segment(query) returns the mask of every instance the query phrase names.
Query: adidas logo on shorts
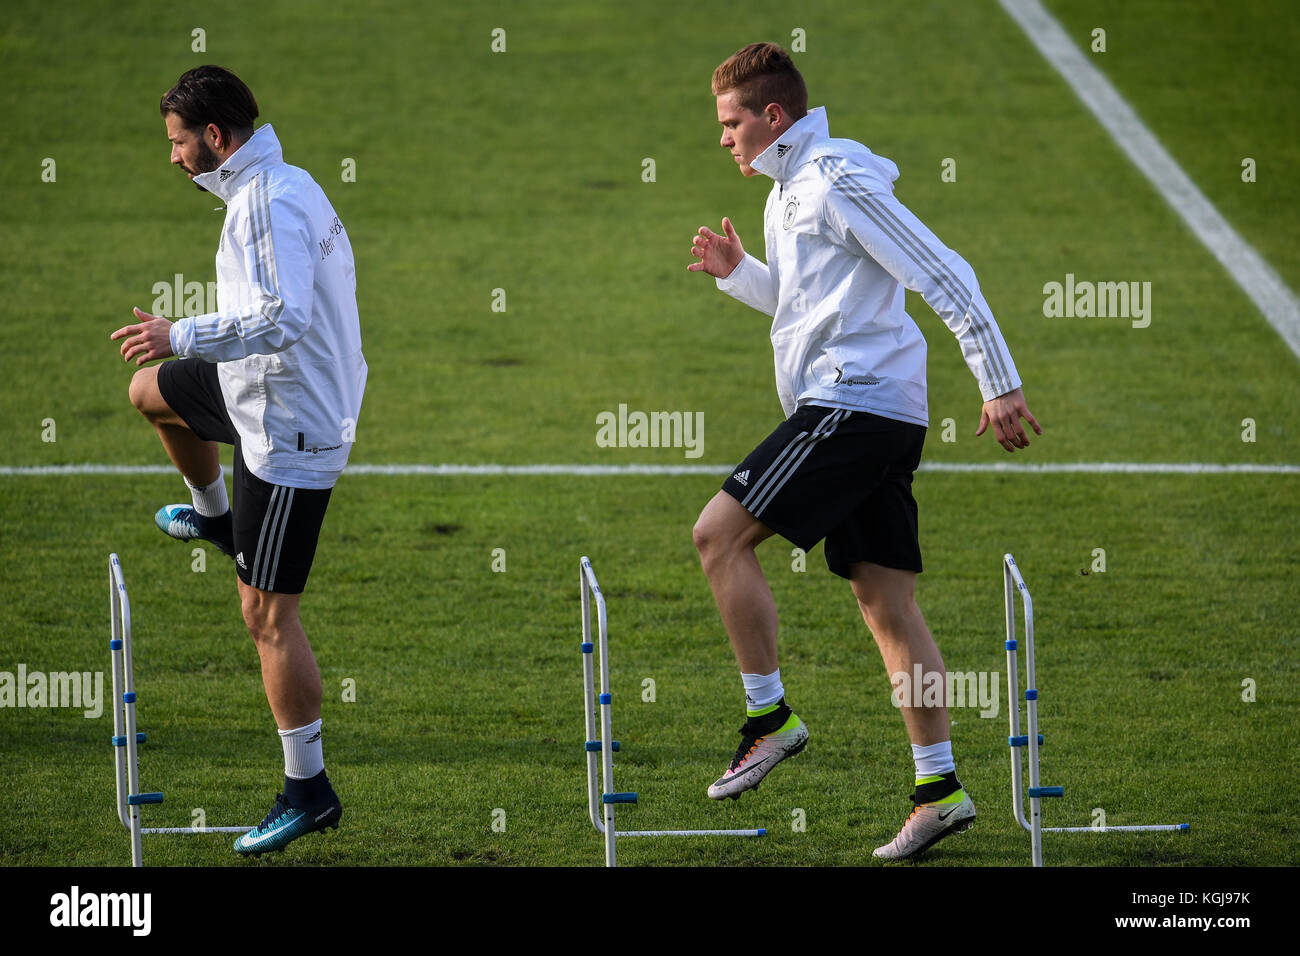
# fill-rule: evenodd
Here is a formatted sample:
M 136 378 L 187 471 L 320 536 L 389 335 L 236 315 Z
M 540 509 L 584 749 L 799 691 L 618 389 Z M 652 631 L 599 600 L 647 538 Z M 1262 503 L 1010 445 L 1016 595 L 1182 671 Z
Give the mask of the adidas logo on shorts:
M 236 562 L 239 568 L 247 571 L 247 567 L 242 550 L 236 557 Z
M 749 470 L 745 470 L 745 471 L 734 474 L 732 478 L 743 486 L 747 487 L 749 478 Z

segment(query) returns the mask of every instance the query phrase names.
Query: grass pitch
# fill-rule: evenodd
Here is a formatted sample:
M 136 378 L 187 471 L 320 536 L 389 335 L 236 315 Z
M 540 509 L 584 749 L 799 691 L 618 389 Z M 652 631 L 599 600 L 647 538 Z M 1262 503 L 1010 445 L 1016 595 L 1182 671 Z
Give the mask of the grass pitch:
M 341 831 L 253 863 L 236 858 L 224 837 L 146 840 L 151 865 L 594 865 L 601 843 L 586 821 L 578 624 L 577 556 L 589 553 L 610 603 L 619 785 L 643 797 L 620 818 L 635 828 L 768 826 L 765 840 L 628 841 L 619 850 L 626 865 L 868 865 L 908 812 L 910 754 L 884 669 L 847 589 L 813 551 L 801 572 L 780 540 L 760 549 L 782 616 L 782 676 L 812 735 L 807 751 L 738 803 L 707 801 L 703 790 L 726 766 L 743 715 L 736 669 L 690 542 L 690 525 L 723 476 L 779 420 L 765 320 L 686 272 L 690 233 L 727 215 L 757 254 L 766 181 L 744 182 L 720 147 L 708 75 L 721 58 L 753 39 L 807 40 L 796 59 L 835 134 L 857 139 L 901 165 L 898 196 L 976 268 L 1046 433 L 1013 462 L 1300 463 L 1300 384 L 1295 357 L 994 3 L 748 4 L 746 18 L 706 10 L 670 20 L 656 8 L 596 3 L 330 7 L 290 1 L 229 14 L 120 3 L 111 18 L 21 2 L 0 33 L 0 101 L 9 134 L 0 141 L 0 311 L 0 466 L 166 463 L 154 435 L 125 400 L 129 374 L 106 337 L 176 275 L 207 283 L 220 221 L 213 202 L 171 169 L 156 100 L 187 67 L 216 61 L 245 77 L 287 152 L 322 183 L 353 238 L 369 380 L 354 463 L 689 464 L 681 449 L 600 448 L 595 416 L 618 408 L 704 412 L 704 476 L 345 476 L 332 501 L 302 614 L 323 671 L 326 760 L 346 807 Z M 1044 782 L 1066 787 L 1045 809 L 1048 824 L 1191 822 L 1190 834 L 1046 836 L 1048 863 L 1099 866 L 1295 864 L 1281 793 L 1294 781 L 1300 509 L 1296 475 L 925 474 L 916 479 L 926 566 L 917 597 L 951 670 L 1003 674 L 1000 554 L 1016 554 L 1037 607 Z M 177 477 L 0 475 L 0 671 L 106 671 L 105 557 L 121 554 L 135 614 L 143 787 L 168 794 L 151 825 L 256 823 L 280 781 L 280 752 L 226 560 L 210 550 L 205 571 L 152 527 L 152 511 L 183 493 Z M 1300 283 L 1294 115 L 1296 27 L 1286 5 L 1048 4 L 1081 46 L 1104 25 L 1109 49 L 1094 59 L 1223 213 L 1295 289 Z M 0 864 L 123 865 L 130 847 L 112 811 L 110 721 L 65 708 L 1 709 Z M 975 829 L 934 849 L 921 866 L 1026 864 L 1029 840 L 1010 819 L 1004 685 L 996 718 L 953 710 L 957 766 L 980 811 Z M 990 438 L 974 439 L 980 397 L 944 325 L 913 295 L 908 308 L 930 341 L 930 464 L 1008 461 Z M 1152 282 L 1152 323 L 1045 317 L 1042 286 L 1065 278 Z M 1257 181 L 1241 182 L 1244 157 L 1258 161 Z

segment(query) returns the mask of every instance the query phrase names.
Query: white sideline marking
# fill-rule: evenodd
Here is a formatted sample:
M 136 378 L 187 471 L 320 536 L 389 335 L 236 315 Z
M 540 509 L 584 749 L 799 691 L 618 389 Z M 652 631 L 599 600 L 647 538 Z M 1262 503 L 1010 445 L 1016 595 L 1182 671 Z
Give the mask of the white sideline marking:
M 1240 286 L 1299 359 L 1300 355 L 1300 301 L 1274 269 L 1238 234 L 1184 172 L 1104 75 L 1090 62 L 1038 0 L 999 0 L 1000 4 L 1069 85 L 1126 154 Z
M 604 465 L 558 464 L 507 465 L 499 464 L 401 464 L 379 465 L 348 465 L 346 472 L 353 475 L 409 476 L 609 476 L 642 475 L 651 476 L 726 475 L 735 465 Z M 1087 462 L 1031 463 L 1012 462 L 972 463 L 922 462 L 919 472 L 1039 474 L 1080 473 L 1104 474 L 1119 473 L 1162 474 L 1300 474 L 1300 465 L 1289 464 L 1148 463 L 1136 462 Z M 176 475 L 174 467 L 159 465 L 80 464 L 48 466 L 0 466 L 0 477 L 115 475 Z
M 972 473 L 987 472 L 1028 473 L 1091 473 L 1098 474 L 1121 473 L 1165 474 L 1300 474 L 1300 465 L 1276 464 L 1159 463 L 1113 462 L 1046 463 L 1042 464 L 1009 462 L 968 464 L 941 463 L 920 464 L 919 471 Z

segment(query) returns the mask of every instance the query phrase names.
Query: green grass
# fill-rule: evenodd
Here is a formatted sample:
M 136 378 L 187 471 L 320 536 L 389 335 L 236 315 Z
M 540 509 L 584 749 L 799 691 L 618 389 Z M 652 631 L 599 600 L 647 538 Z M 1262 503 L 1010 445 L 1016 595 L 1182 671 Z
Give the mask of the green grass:
M 719 807 L 702 792 L 724 763 L 739 709 L 739 683 L 686 532 L 712 479 L 534 479 L 528 496 L 510 479 L 348 478 L 339 486 L 303 613 L 324 674 L 327 753 L 348 814 L 338 839 L 309 841 L 283 862 L 587 864 L 600 861 L 599 839 L 585 822 L 576 557 L 589 552 L 609 601 L 620 786 L 643 794 L 622 819 L 639 828 L 769 826 L 769 841 L 630 842 L 622 853 L 627 863 L 863 864 L 902 818 L 910 766 L 887 679 L 846 586 L 810 555 L 806 574 L 793 571 L 788 549 L 772 542 L 760 552 L 783 614 L 783 675 L 814 736 L 807 750 L 758 793 Z M 1016 552 L 1036 603 L 1046 782 L 1066 786 L 1066 798 L 1048 807 L 1049 824 L 1085 826 L 1098 806 L 1112 823 L 1192 822 L 1190 835 L 1048 837 L 1051 861 L 1085 865 L 1285 863 L 1296 859 L 1283 812 L 1263 781 L 1285 770 L 1284 743 L 1297 720 L 1293 592 L 1300 548 L 1270 530 L 1298 513 L 1289 479 L 1272 477 L 1046 479 L 931 475 L 918 482 L 923 516 L 959 511 L 965 499 L 1021 498 L 1015 520 L 958 525 L 933 518 L 922 529 L 930 566 L 918 594 L 950 670 L 999 673 L 997 717 L 954 709 L 954 737 L 963 777 L 981 808 L 980 828 L 931 857 L 933 865 L 1022 863 L 1027 842 L 1007 813 L 1005 680 L 998 554 Z M 188 547 L 166 545 L 125 506 L 69 549 L 78 519 L 33 480 L 0 485 L 3 508 L 32 517 L 0 538 L 11 613 L 7 637 L 31 670 L 96 670 L 104 666 L 103 555 L 114 547 L 123 557 L 135 615 L 143 785 L 169 794 L 149 819 L 184 826 L 199 806 L 213 825 L 261 818 L 279 766 L 252 645 L 242 632 L 225 558 L 194 574 Z M 7 863 L 120 864 L 127 842 L 111 813 L 109 719 L 53 709 L 10 711 L 9 798 L 24 826 L 0 830 L 0 859 Z M 220 836 L 189 840 L 149 839 L 151 862 L 216 865 L 237 862 Z M 115 480 L 64 478 L 63 491 L 87 501 L 112 498 Z M 1107 572 L 1084 575 L 1095 546 L 1106 548 Z M 140 493 L 166 497 L 170 481 L 141 480 Z M 493 548 L 506 550 L 506 572 L 491 572 Z M 791 831 L 794 809 L 806 811 L 807 832 Z M 491 830 L 494 809 L 506 810 L 506 832 Z M 1256 681 L 1256 701 L 1242 701 L 1243 679 Z M 53 603 L 48 568 L 64 567 Z M 655 680 L 655 702 L 642 702 L 644 679 Z M 1123 497 L 1123 509 L 1095 507 L 1109 496 Z M 355 703 L 342 700 L 347 679 L 355 682 Z
M 112 20 L 23 1 L 0 29 L 0 286 L 0 465 L 164 463 L 156 438 L 125 400 L 129 373 L 106 338 L 161 280 L 211 278 L 219 215 L 169 165 L 157 98 L 186 67 L 218 61 L 245 76 L 293 162 L 321 181 L 354 241 L 369 382 L 354 462 L 682 464 L 682 450 L 599 448 L 595 416 L 616 406 L 704 412 L 704 463 L 737 462 L 779 420 L 765 320 L 685 271 L 691 232 L 728 214 L 757 254 L 766 181 L 742 181 L 721 149 L 707 77 L 717 61 L 750 40 L 808 34 L 798 61 L 835 134 L 859 139 L 900 164 L 899 197 L 975 267 L 1047 433 L 1014 460 L 1300 463 L 1300 384 L 1295 357 L 994 3 L 756 4 L 665 18 L 657 7 L 605 3 L 317 6 L 294 0 L 214 17 L 210 8 L 117 4 Z M 222 836 L 147 841 L 151 865 L 400 864 L 597 865 L 602 851 L 584 809 L 576 559 L 589 553 L 610 602 L 620 786 L 643 795 L 620 819 L 637 828 L 768 826 L 765 841 L 627 841 L 620 858 L 635 865 L 862 865 L 907 813 L 909 750 L 881 662 L 847 588 L 814 553 L 800 574 L 779 540 L 760 549 L 782 616 L 782 675 L 813 736 L 806 753 L 741 802 L 718 806 L 703 796 L 734 747 L 741 687 L 689 535 L 720 477 L 346 477 L 335 492 L 302 613 L 324 674 L 326 759 L 346 805 L 343 829 L 254 864 L 237 859 Z M 999 555 L 1016 553 L 1037 606 L 1044 782 L 1066 788 L 1045 810 L 1049 825 L 1087 825 L 1099 806 L 1110 824 L 1192 822 L 1191 834 L 1046 837 L 1048 862 L 1094 866 L 1293 864 L 1299 859 L 1278 795 L 1294 784 L 1300 503 L 1295 476 L 927 475 L 917 477 L 926 567 L 917 596 L 951 669 L 1001 675 L 997 718 L 954 710 L 957 764 L 980 809 L 980 824 L 922 865 L 1022 865 L 1029 850 L 1009 811 Z M 0 477 L 0 671 L 105 670 L 105 555 L 121 554 L 135 611 L 144 786 L 168 793 L 146 821 L 185 826 L 201 806 L 210 825 L 260 821 L 278 785 L 280 753 L 225 558 L 192 572 L 189 548 L 162 540 L 148 517 L 182 488 L 177 477 Z M 1280 1 L 1231 12 L 1209 3 L 1049 3 L 1076 39 L 1107 26 L 1102 67 L 1209 197 L 1293 286 L 1300 284 L 1295 223 L 1293 19 Z M 2 709 L 0 865 L 122 865 L 129 845 L 113 815 L 108 718 L 62 709 Z M 950 333 L 916 296 L 907 305 L 930 342 L 931 463 L 1006 460 L 989 438 L 975 439 L 979 397 Z M 1076 277 L 1153 282 L 1153 324 L 1043 317 L 1043 284 Z M 1259 182 L 1239 182 L 1244 155 L 1259 160 Z M 193 27 L 207 27 L 207 53 L 189 52 Z M 489 52 L 492 28 L 507 29 L 508 53 Z M 57 183 L 40 182 L 42 158 L 57 160 Z M 344 158 L 357 160 L 357 183 L 339 181 Z M 957 160 L 957 182 L 940 181 L 943 159 Z M 492 549 L 505 549 L 507 571 L 492 573 Z M 1242 419 L 1256 420 L 1257 441 L 1242 442 Z M 507 312 L 490 310 L 496 288 L 507 290 Z M 1107 571 L 1084 574 L 1103 547 Z

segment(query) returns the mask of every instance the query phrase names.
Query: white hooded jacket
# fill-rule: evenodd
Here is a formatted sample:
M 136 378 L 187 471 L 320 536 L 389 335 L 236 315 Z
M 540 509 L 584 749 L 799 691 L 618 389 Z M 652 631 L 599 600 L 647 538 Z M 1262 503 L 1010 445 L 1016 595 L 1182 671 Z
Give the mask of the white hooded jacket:
M 896 165 L 854 141 L 830 138 L 824 107 L 811 110 L 751 163 L 753 168 L 775 179 L 764 214 L 767 265 L 748 254 L 728 277 L 717 280 L 717 288 L 774 318 L 771 330 L 779 398 L 787 417 L 805 403 L 862 411 L 927 426 L 926 340 L 905 310 L 905 288 L 919 292 L 952 331 L 986 401 L 1021 386 L 1019 376 L 970 266 L 946 246 L 894 197 L 892 184 L 899 176 Z
M 218 375 L 229 414 L 240 438 L 245 465 L 256 475 L 269 483 L 316 489 L 332 487 L 346 465 L 354 437 L 368 371 L 361 349 L 353 256 L 349 238 L 323 191 L 305 170 L 284 164 L 281 147 L 270 124 L 261 126 L 219 169 L 194 176 L 194 182 L 228 203 L 216 260 L 218 312 L 177 320 L 170 332 L 174 354 L 218 363 Z

